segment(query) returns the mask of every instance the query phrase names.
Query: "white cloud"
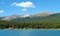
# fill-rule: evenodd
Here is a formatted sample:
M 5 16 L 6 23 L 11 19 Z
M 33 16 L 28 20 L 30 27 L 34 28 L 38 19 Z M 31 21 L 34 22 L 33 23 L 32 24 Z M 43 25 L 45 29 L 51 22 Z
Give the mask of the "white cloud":
M 4 11 L 5 10 L 0 10 L 0 13 L 3 13 Z
M 23 2 L 19 3 L 13 2 L 12 5 L 24 8 L 23 11 L 26 11 L 28 7 L 29 8 L 35 8 L 35 6 L 32 2 L 28 1 L 29 2 Z

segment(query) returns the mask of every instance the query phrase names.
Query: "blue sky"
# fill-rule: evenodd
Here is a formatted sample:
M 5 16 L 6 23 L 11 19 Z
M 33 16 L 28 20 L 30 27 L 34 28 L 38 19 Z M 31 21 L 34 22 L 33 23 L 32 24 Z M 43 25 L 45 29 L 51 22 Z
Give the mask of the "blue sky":
M 31 14 L 35 14 L 41 12 L 60 12 L 60 0 L 0 0 L 0 16 L 7 16 L 15 14 L 18 15 Z

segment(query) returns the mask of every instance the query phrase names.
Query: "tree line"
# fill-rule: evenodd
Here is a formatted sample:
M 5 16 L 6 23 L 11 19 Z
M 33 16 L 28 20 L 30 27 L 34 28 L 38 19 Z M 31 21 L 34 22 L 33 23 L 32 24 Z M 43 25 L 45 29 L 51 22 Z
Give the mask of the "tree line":
M 6 29 L 10 28 L 17 29 L 25 29 L 23 28 L 28 29 L 30 28 L 31 29 L 60 29 L 60 22 L 48 22 L 44 21 L 44 22 L 37 21 L 25 22 L 18 22 L 6 21 L 0 21 L 0 29 Z

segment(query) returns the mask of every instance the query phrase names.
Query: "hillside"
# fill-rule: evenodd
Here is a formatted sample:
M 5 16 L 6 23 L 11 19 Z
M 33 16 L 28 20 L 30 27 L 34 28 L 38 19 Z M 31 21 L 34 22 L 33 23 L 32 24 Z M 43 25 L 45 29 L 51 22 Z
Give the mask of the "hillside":
M 47 15 L 47 13 L 45 13 L 44 17 L 43 15 L 41 16 L 37 15 L 33 15 L 25 17 L 16 15 L 5 17 L 1 17 L 0 20 L 12 21 L 17 22 L 29 22 L 34 21 L 45 22 L 43 21 L 48 22 L 59 22 L 60 20 L 60 13 L 53 14 L 49 15 L 51 14 Z M 43 12 L 43 14 L 44 14 L 44 13 Z
M 43 21 L 48 22 L 59 22 L 60 20 L 60 13 L 56 13 L 58 14 L 54 14 L 47 16 L 36 16 L 23 18 L 19 19 L 21 18 L 17 18 L 10 20 L 12 21 L 16 21 L 20 22 L 21 21 L 27 22 L 31 21 L 29 22 L 34 21 L 45 22 Z

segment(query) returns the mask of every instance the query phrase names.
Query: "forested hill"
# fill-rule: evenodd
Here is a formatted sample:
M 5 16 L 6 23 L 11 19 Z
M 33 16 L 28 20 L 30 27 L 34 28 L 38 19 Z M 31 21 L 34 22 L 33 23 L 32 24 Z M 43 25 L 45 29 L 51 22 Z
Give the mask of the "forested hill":
M 10 28 L 15 29 L 21 29 L 19 28 L 24 29 L 22 28 L 29 29 L 27 28 L 34 29 L 60 29 L 60 13 L 56 13 L 58 14 L 54 14 L 47 16 L 36 16 L 32 17 L 20 18 L 15 18 L 9 21 L 10 20 L 0 20 L 0 29 Z M 1 19 L 2 19 L 2 18 L 1 17 Z

